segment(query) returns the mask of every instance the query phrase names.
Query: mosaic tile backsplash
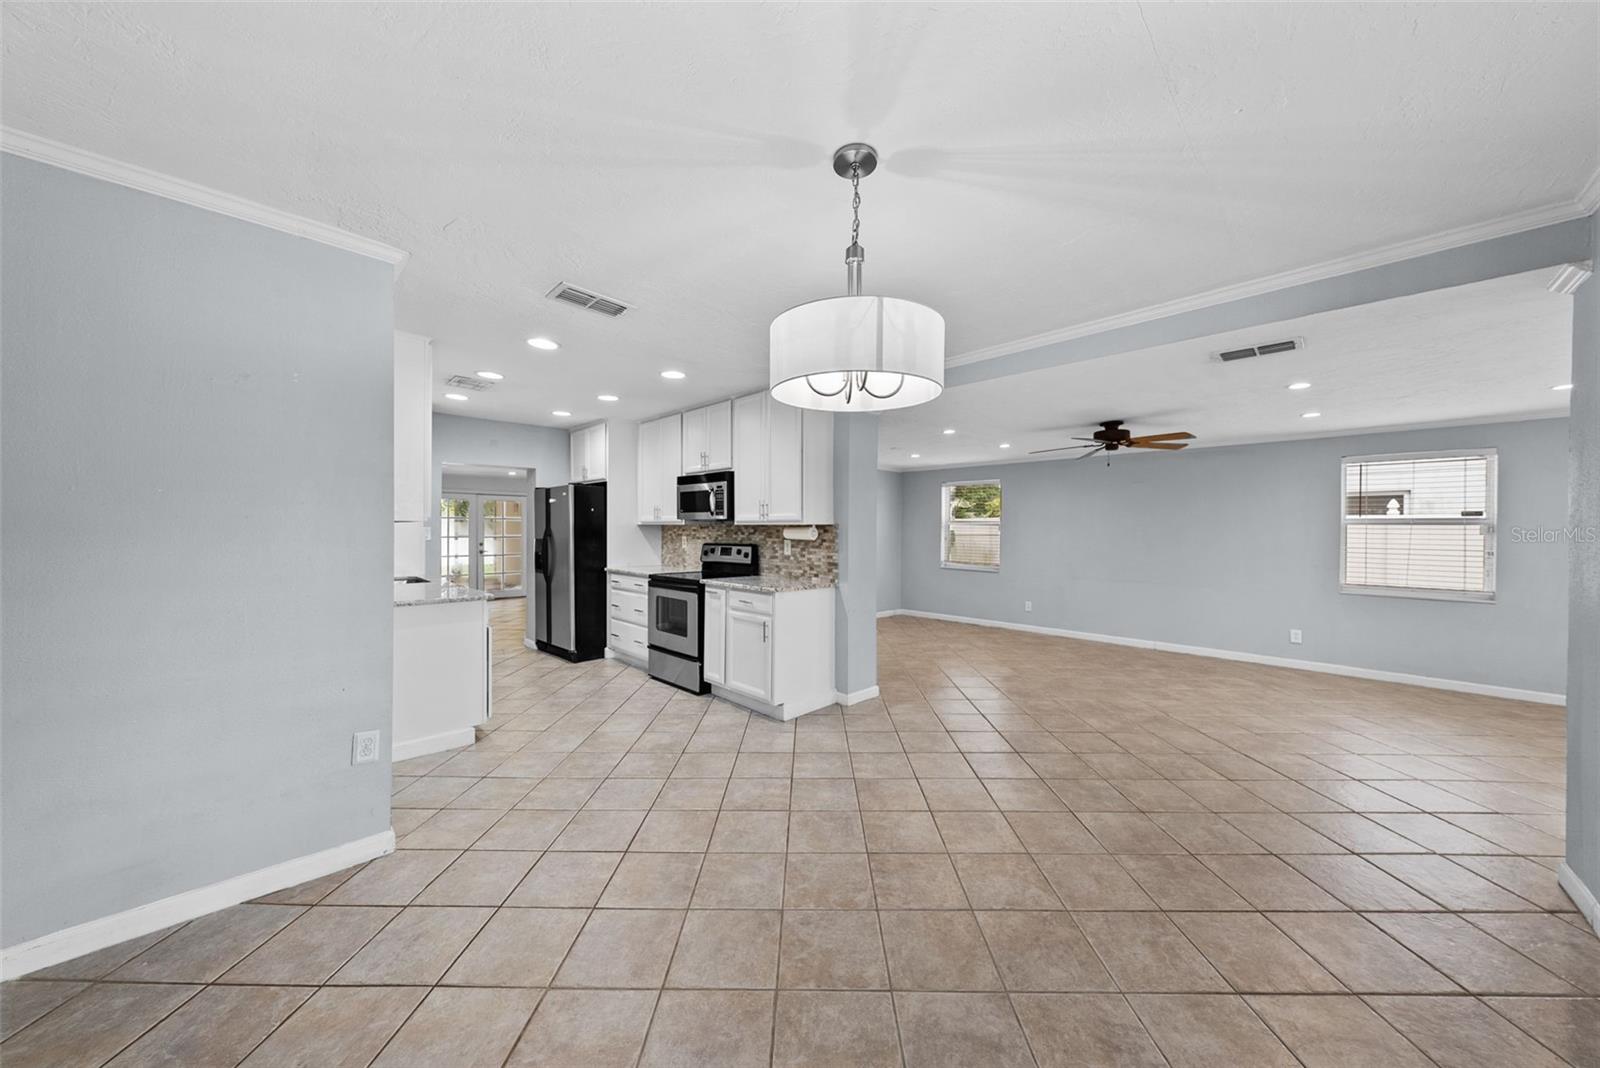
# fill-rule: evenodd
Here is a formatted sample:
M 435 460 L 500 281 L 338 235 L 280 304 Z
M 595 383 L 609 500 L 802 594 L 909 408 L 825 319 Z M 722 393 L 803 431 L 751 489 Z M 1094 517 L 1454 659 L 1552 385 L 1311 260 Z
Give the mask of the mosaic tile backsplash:
M 761 573 L 786 577 L 837 582 L 837 554 L 836 527 L 829 525 L 818 525 L 819 538 L 814 542 L 796 541 L 791 543 L 792 555 L 785 555 L 782 526 L 710 524 L 686 524 L 662 529 L 661 557 L 663 566 L 676 570 L 694 570 L 700 567 L 700 547 L 707 542 L 755 543 L 758 547 Z

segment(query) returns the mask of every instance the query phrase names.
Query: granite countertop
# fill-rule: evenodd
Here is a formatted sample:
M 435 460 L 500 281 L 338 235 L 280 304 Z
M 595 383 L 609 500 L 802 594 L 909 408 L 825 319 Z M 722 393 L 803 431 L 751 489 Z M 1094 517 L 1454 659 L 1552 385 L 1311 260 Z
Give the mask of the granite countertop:
M 658 564 L 648 565 L 618 566 L 607 566 L 608 573 L 624 575 L 633 577 L 646 578 L 653 574 L 669 572 L 675 569 Z
M 481 590 L 455 586 L 443 586 L 430 582 L 425 584 L 417 583 L 408 588 L 404 596 L 397 596 L 393 603 L 397 607 L 403 607 L 455 603 L 480 602 L 491 600 L 490 596 Z
M 794 578 L 773 574 L 763 574 L 758 576 L 702 579 L 703 584 L 708 587 L 770 593 L 803 591 L 834 588 L 835 582 L 820 578 Z M 647 578 L 654 574 L 671 572 L 678 569 L 656 565 L 612 566 L 607 567 L 608 573 Z
M 763 574 L 758 576 L 706 579 L 703 584 L 708 587 L 752 592 L 775 593 L 830 589 L 836 585 L 833 581 L 823 578 L 805 578 L 789 577 L 773 574 Z

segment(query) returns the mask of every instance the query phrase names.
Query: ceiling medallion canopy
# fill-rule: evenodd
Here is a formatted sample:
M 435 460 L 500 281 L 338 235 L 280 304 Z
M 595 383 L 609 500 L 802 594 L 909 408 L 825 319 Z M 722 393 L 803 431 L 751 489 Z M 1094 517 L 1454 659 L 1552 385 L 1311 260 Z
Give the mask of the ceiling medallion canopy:
M 795 407 L 838 412 L 873 412 L 913 406 L 935 399 L 943 390 L 945 345 L 943 316 L 927 306 L 898 298 L 862 295 L 861 284 L 864 251 L 859 242 L 860 181 L 874 172 L 879 158 L 873 146 L 852 142 L 833 154 L 833 171 L 852 182 L 852 239 L 845 253 L 847 272 L 846 295 L 810 301 L 786 310 L 772 322 L 770 330 L 770 393 L 774 399 Z

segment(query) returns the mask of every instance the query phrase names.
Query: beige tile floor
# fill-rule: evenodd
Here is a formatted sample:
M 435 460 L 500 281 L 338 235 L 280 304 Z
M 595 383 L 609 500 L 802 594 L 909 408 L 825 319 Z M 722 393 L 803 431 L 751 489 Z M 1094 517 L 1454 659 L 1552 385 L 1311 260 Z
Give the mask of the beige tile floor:
M 904 618 L 880 625 L 882 700 L 780 724 L 665 688 L 609 661 L 572 665 L 522 650 L 519 602 L 498 605 L 497 716 L 472 749 L 405 762 L 394 769 L 395 855 L 4 986 L 4 1066 L 147 1065 L 351 1066 L 864 1065 L 1486 1066 L 1600 1065 L 1600 945 L 1555 883 L 1563 830 L 1563 719 L 1555 708 Z

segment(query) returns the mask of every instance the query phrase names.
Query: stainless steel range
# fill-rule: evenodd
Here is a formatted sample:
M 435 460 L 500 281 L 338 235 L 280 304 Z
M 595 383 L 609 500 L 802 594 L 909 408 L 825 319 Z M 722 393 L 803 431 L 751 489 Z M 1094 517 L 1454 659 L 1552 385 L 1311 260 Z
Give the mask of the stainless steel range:
M 702 579 L 759 575 L 759 551 L 755 544 L 707 543 L 701 547 L 701 571 L 654 574 L 648 578 L 648 672 L 653 677 L 695 694 L 709 693 L 709 686 L 703 679 L 703 623 L 704 589 Z

